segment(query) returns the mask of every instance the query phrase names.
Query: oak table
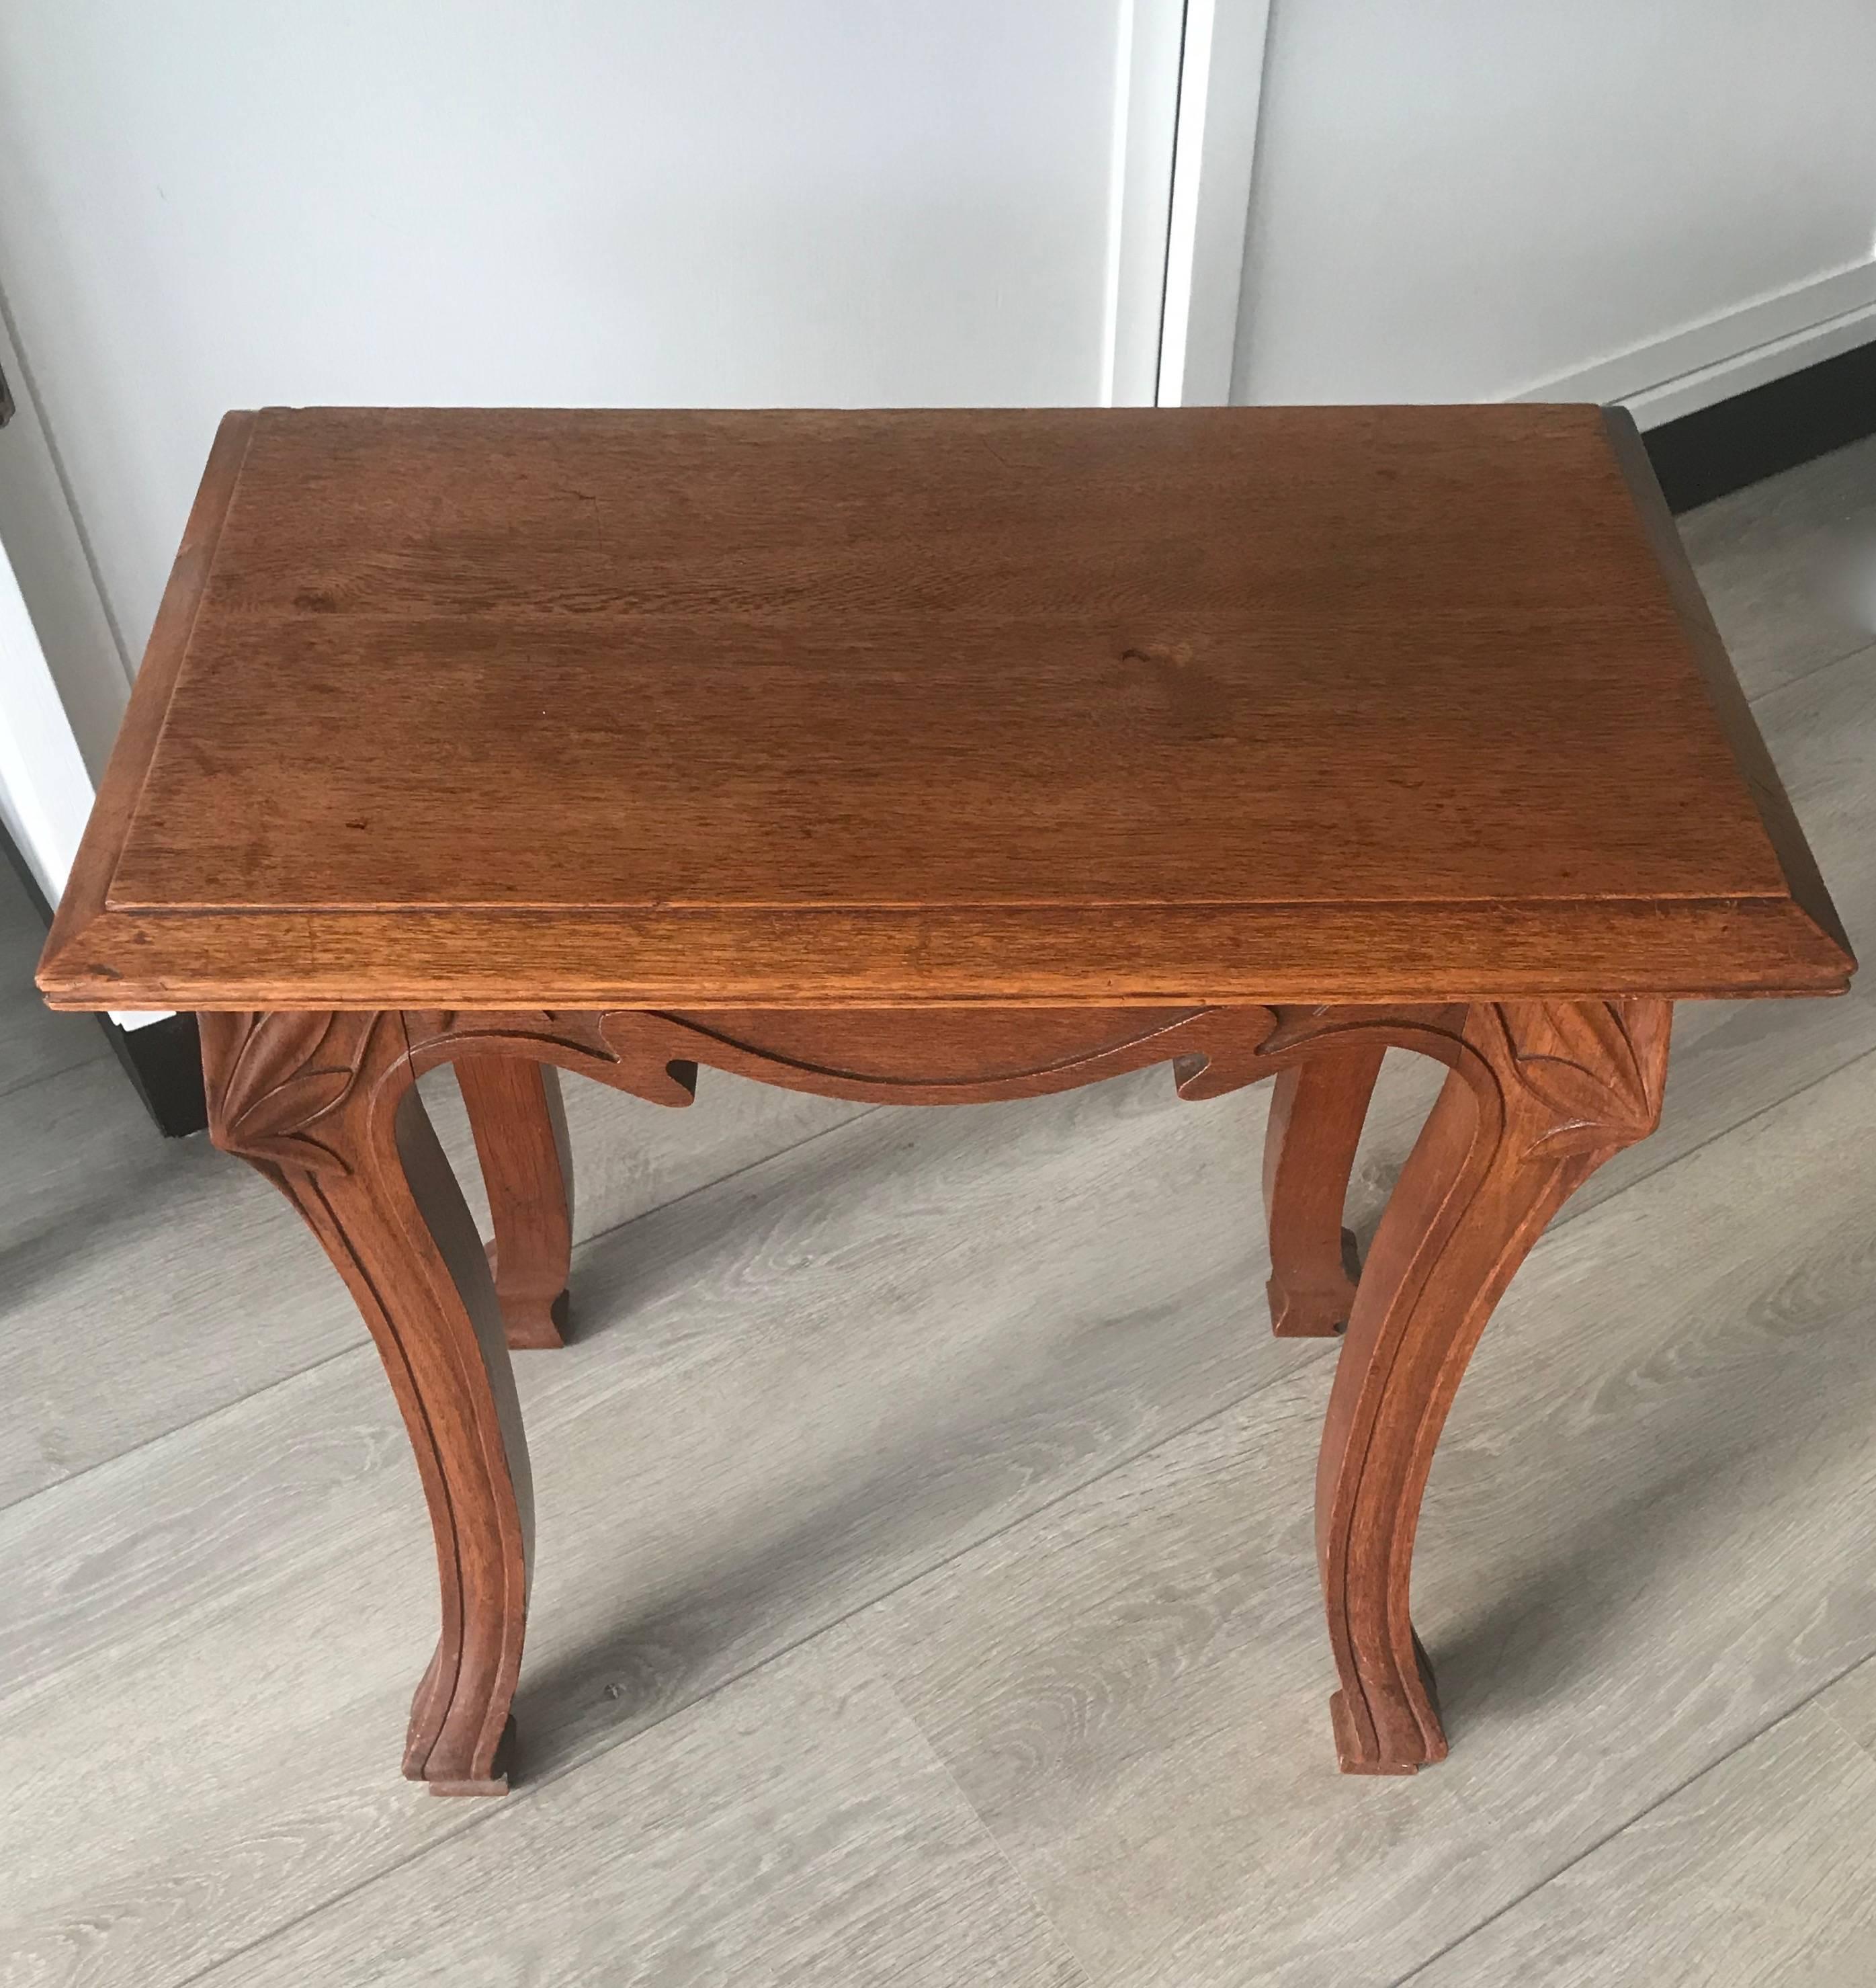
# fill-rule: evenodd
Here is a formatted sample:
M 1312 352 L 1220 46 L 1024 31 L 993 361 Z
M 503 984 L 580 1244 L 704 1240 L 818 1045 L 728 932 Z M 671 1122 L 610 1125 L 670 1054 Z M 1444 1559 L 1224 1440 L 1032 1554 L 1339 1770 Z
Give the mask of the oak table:
M 1342 1766 L 1409 1772 L 1446 1751 L 1430 1669 L 1408 1618 L 1408 1568 L 1423 1483 L 1460 1374 L 1496 1300 L 1546 1221 L 1595 1167 L 1656 1123 L 1674 999 L 1841 992 L 1854 964 L 1625 416 L 1581 406 L 844 414 L 270 410 L 225 420 L 39 978 L 54 1006 L 199 1010 L 212 1135 L 286 1193 L 347 1280 L 381 1353 L 415 1449 L 438 1544 L 443 1628 L 414 1702 L 404 1771 L 442 1793 L 499 1792 L 529 1583 L 530 1486 L 507 1347 L 560 1343 L 571 1192 L 556 1067 L 671 1105 L 688 1102 L 699 1063 L 837 1098 L 935 1104 L 1036 1096 L 1161 1062 L 1193 1100 L 1276 1077 L 1264 1171 L 1277 1332 L 1345 1334 L 1328 1408 L 1315 1496 Z M 1386 1046 L 1429 1055 L 1448 1072 L 1357 1277 L 1341 1207 L 1369 1093 Z M 461 1080 L 493 1212 L 486 1257 L 413 1084 L 445 1060 Z

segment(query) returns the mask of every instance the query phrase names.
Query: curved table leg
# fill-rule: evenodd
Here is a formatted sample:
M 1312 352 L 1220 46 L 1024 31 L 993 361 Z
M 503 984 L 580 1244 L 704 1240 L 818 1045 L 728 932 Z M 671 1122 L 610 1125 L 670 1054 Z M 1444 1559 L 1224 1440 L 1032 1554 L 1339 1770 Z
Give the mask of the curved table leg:
M 474 1223 L 412 1082 L 401 1018 L 396 1014 L 203 1015 L 201 1018 L 211 1131 L 215 1143 L 252 1161 L 299 1209 L 349 1286 L 383 1357 L 412 1443 L 433 1523 L 441 1587 L 441 1635 L 413 1701 L 403 1772 L 441 1794 L 503 1794 L 507 1785 L 503 1756 L 521 1656 L 532 1547 L 532 1491 L 526 1448 L 494 1286 Z
M 1343 1331 L 1350 1316 L 1357 1283 L 1355 1239 L 1341 1222 L 1359 1139 L 1384 1053 L 1382 1045 L 1364 1045 L 1325 1050 L 1281 1071 L 1275 1080 L 1266 1136 L 1262 1179 L 1273 1272 L 1267 1286 L 1273 1334 L 1278 1336 L 1330 1336 Z
M 1431 1675 L 1408 1613 L 1409 1570 L 1418 1510 L 1435 1445 L 1466 1361 L 1497 1298 L 1551 1215 L 1597 1165 L 1653 1128 L 1665 1080 L 1670 1005 L 1658 999 L 1482 1003 L 1470 1008 L 1307 1009 L 1284 1018 L 1241 1068 L 1209 1056 L 1183 1082 L 1259 1075 L 1255 1067 L 1395 1043 L 1438 1057 L 1453 1070 L 1396 1188 L 1360 1283 L 1331 1395 L 1317 1479 L 1317 1541 L 1331 1639 L 1342 1685 L 1332 1704 L 1341 1764 L 1350 1772 L 1409 1772 L 1446 1751 Z M 443 1793 L 501 1793 L 507 1785 L 501 1756 L 521 1657 L 532 1545 L 532 1498 L 527 1459 L 495 1287 L 466 1206 L 413 1087 L 412 1018 L 393 1013 L 207 1013 L 201 1018 L 211 1130 L 215 1143 L 250 1160 L 293 1200 L 347 1281 L 379 1347 L 407 1424 L 431 1510 L 441 1585 L 442 1635 L 413 1705 L 404 1772 Z M 662 1098 L 665 1089 L 621 1057 L 603 1016 L 594 1053 L 562 1017 L 553 1035 L 520 1036 L 560 1055 L 593 1055 L 597 1074 Z M 660 1040 L 655 1078 L 684 1096 L 689 1088 Z M 431 1061 L 443 1039 L 428 1023 L 419 1046 Z
M 488 1253 L 511 1348 L 557 1348 L 566 1343 L 573 1175 L 558 1073 L 553 1065 L 519 1057 L 475 1054 L 460 1057 L 453 1065 L 465 1103 L 491 1208 L 494 1236 Z
M 1330 1635 L 1341 1684 L 1330 1705 L 1340 1764 L 1346 1772 L 1404 1773 L 1443 1757 L 1447 1750 L 1429 1665 L 1408 1617 L 1409 1570 L 1421 1499 L 1440 1432 L 1468 1359 L 1498 1299 L 1552 1215 L 1598 1165 L 1653 1128 L 1665 1078 L 1669 1006 L 1660 1001 L 1482 1005 L 1467 1011 L 1462 1050 L 1401 1177 L 1364 1267 L 1330 1401 L 1317 1476 L 1316 1530 Z

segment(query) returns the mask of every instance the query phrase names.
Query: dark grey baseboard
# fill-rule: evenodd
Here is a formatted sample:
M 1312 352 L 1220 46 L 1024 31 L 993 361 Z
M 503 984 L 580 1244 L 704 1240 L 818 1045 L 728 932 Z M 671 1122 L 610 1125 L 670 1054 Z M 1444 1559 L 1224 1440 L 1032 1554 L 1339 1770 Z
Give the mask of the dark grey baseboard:
M 198 1023 L 193 1013 L 177 1013 L 134 1030 L 123 1029 L 105 1016 L 100 1017 L 120 1062 L 157 1127 L 167 1137 L 183 1137 L 206 1130 L 207 1117 Z
M 1671 509 L 1681 512 L 1876 434 L 1876 343 L 1872 342 L 1662 425 L 1644 434 L 1644 445 Z

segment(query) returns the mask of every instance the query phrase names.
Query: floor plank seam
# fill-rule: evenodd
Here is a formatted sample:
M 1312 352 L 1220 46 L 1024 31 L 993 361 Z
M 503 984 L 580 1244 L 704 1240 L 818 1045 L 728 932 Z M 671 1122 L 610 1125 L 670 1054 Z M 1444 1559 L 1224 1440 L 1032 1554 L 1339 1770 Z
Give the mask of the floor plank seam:
M 1762 705 L 1770 703 L 1785 692 L 1808 683 L 1847 663 L 1864 658 L 1876 658 L 1876 641 L 1865 638 L 1851 648 L 1816 664 L 1748 698 L 1748 706 L 1756 710 Z
M 587 1249 L 599 1242 L 621 1234 L 636 1223 L 678 1206 L 755 1170 L 837 1134 L 870 1118 L 885 1107 L 870 1104 L 833 1124 L 823 1128 L 703 1182 L 582 1239 L 576 1246 L 576 1251 Z
M 1388 1988 L 1408 1988 L 1412 1982 L 1484 1930 L 1552 1885 L 1570 1870 L 1745 1750 L 1793 1719 L 1876 1655 L 1875 1645 L 1759 1727 L 1748 1734 L 1572 1856 L 1532 1885 L 1391 1983 Z M 1827 1711 L 1826 1714 L 1847 1743 L 1876 1772 L 1876 1760 Z
M 100 1046 L 56 1069 L 36 1070 L 34 1073 L 0 1087 L 0 1105 L 29 1090 L 97 1063 L 108 1063 L 113 1060 L 108 1046 Z
M 868 1672 L 887 1693 L 910 1729 L 915 1734 L 921 1750 L 943 1776 L 975 1824 L 982 1837 L 1033 1907 L 1042 1923 L 1048 1927 L 1089 1988 L 1095 1988 L 1107 1977 L 1096 1972 L 1050 1913 L 999 1836 L 982 1814 L 948 1762 L 938 1751 L 924 1727 L 882 1668 L 869 1660 Z
M 472 1815 L 456 1827 L 431 1838 L 408 1853 L 292 1915 L 277 1926 L 234 1948 L 201 1968 L 174 1978 L 165 1988 L 190 1988 L 257 1952 L 298 1928 L 415 1862 L 433 1851 L 458 1841 L 485 1818 Z M 482 1805 L 499 1809 L 515 1798 L 512 1795 L 502 1801 Z
M 372 1343 L 367 1338 L 345 1345 L 313 1361 L 167 1428 L 145 1437 L 107 1457 L 103 1457 L 0 1504 L 0 1520 L 78 1483 L 93 1475 L 213 1422 L 336 1362 L 370 1350 Z
M 1835 1733 L 1867 1762 L 1871 1772 L 1876 1773 L 1876 1746 L 1859 1737 L 1830 1706 L 1821 1706 L 1822 1713 Z M 1823 1693 L 1827 1693 L 1836 1684 L 1876 1658 L 1876 1650 L 1851 1665 L 1837 1678 L 1823 1688 Z M 1823 1694 L 1813 1694 L 1813 1699 Z

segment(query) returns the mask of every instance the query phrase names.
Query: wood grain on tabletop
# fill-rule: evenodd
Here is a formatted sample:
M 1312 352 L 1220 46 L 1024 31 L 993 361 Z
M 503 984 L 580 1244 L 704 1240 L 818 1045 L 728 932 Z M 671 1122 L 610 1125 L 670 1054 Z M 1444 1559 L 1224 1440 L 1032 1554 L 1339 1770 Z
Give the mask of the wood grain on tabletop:
M 1621 418 L 1578 406 L 1482 407 L 722 414 L 274 409 L 225 423 L 41 981 L 62 1002 L 164 999 L 206 1006 L 963 999 L 1232 999 L 1832 990 L 1848 965 L 1714 638 Z

